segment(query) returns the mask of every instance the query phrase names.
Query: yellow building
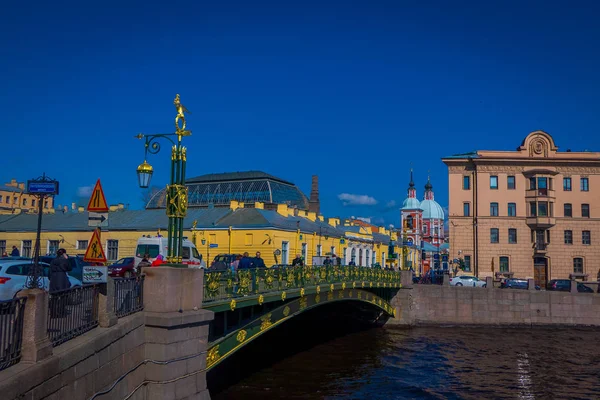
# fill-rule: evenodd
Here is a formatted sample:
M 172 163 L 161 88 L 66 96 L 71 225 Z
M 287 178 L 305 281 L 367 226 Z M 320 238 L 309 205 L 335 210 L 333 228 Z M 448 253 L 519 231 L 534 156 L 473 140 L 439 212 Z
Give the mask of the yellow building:
M 0 214 L 12 214 L 20 212 L 37 212 L 39 206 L 37 203 L 38 199 L 34 196 L 25 193 L 25 183 L 17 182 L 14 178 L 10 182 L 0 186 Z M 52 210 L 54 205 L 52 197 L 49 197 L 44 200 L 44 210 L 47 211 Z
M 247 252 L 253 255 L 259 250 L 267 266 L 278 264 L 290 264 L 297 254 L 303 256 L 307 265 L 312 265 L 314 256 L 337 255 L 346 264 L 353 260 L 356 265 L 371 266 L 376 263 L 384 266 L 387 256 L 390 232 L 381 227 L 378 233 L 337 218 L 325 218 L 313 212 L 291 208 L 286 204 L 278 204 L 275 209 L 266 209 L 264 203 L 258 202 L 246 204 L 231 200 L 228 207 L 212 207 L 190 208 L 184 223 L 184 235 L 194 242 L 205 260 L 212 261 L 217 254 L 240 254 Z M 121 207 L 111 207 L 109 214 L 109 226 L 102 230 L 101 238 L 107 257 L 110 261 L 134 255 L 137 241 L 143 235 L 165 234 L 168 222 L 164 209 L 128 210 Z M 92 228 L 88 227 L 88 214 L 81 208 L 75 210 L 61 210 L 43 217 L 41 240 L 41 254 L 54 254 L 58 248 L 65 248 L 69 254 L 83 254 L 91 238 Z M 0 215 L 0 252 L 15 245 L 23 256 L 32 256 L 35 243 L 37 214 Z
M 449 168 L 449 221 L 451 258 L 464 259 L 466 270 L 480 276 L 512 276 L 520 278 L 534 278 L 537 285 L 544 286 L 549 279 L 561 278 L 596 279 L 600 266 L 600 249 L 596 244 L 600 234 L 600 152 L 559 151 L 552 137 L 544 131 L 536 131 L 529 134 L 515 151 L 479 151 L 447 157 L 442 160 Z

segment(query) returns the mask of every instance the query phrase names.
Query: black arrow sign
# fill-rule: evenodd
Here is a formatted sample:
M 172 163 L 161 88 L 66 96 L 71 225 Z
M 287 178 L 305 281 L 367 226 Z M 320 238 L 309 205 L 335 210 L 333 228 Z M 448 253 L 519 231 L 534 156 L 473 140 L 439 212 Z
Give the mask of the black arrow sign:
M 100 221 L 101 223 L 105 221 L 107 218 L 103 215 L 101 215 L 97 217 L 89 217 L 89 220 L 94 221 Z

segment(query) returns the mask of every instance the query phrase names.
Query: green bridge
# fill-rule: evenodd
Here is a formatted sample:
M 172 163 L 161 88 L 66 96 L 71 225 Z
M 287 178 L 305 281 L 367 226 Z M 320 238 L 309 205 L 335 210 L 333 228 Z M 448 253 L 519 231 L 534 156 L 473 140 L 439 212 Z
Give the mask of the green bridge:
M 210 326 L 206 369 L 210 370 L 228 357 L 253 340 L 282 323 L 306 311 L 335 302 L 360 302 L 368 305 L 379 312 L 378 316 L 384 318 L 395 317 L 395 310 L 389 303 L 401 286 L 400 272 L 365 267 L 347 266 L 297 266 L 279 268 L 239 270 L 234 273 L 229 271 L 206 271 L 204 279 L 204 293 L 203 308 L 215 312 L 215 317 Z

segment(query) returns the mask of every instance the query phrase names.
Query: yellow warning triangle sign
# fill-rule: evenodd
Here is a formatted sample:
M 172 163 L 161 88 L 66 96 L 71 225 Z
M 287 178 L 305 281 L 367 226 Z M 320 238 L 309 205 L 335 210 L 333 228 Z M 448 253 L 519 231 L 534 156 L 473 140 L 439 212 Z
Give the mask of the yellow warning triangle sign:
M 103 263 L 107 261 L 100 239 L 99 235 L 98 230 L 94 230 L 92 237 L 87 248 L 83 259 L 87 262 L 96 262 Z
M 94 212 L 108 212 L 109 210 L 103 190 L 99 178 L 95 185 L 88 203 L 87 210 Z

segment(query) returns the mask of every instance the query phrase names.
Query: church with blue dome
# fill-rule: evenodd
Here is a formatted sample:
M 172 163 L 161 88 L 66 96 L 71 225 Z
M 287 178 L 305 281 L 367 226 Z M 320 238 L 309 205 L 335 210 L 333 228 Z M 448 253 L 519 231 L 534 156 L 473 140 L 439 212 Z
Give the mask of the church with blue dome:
M 436 268 L 440 267 L 442 263 L 434 263 L 436 259 L 441 261 L 441 254 L 445 252 L 444 239 L 444 211 L 440 204 L 435 201 L 433 187 L 428 176 L 422 201 L 417 200 L 417 193 L 413 179 L 413 171 L 411 170 L 409 186 L 407 196 L 401 206 L 401 220 L 402 232 L 397 232 L 402 240 L 401 245 L 407 250 L 406 258 L 407 266 L 420 273 L 426 273 L 435 264 Z

